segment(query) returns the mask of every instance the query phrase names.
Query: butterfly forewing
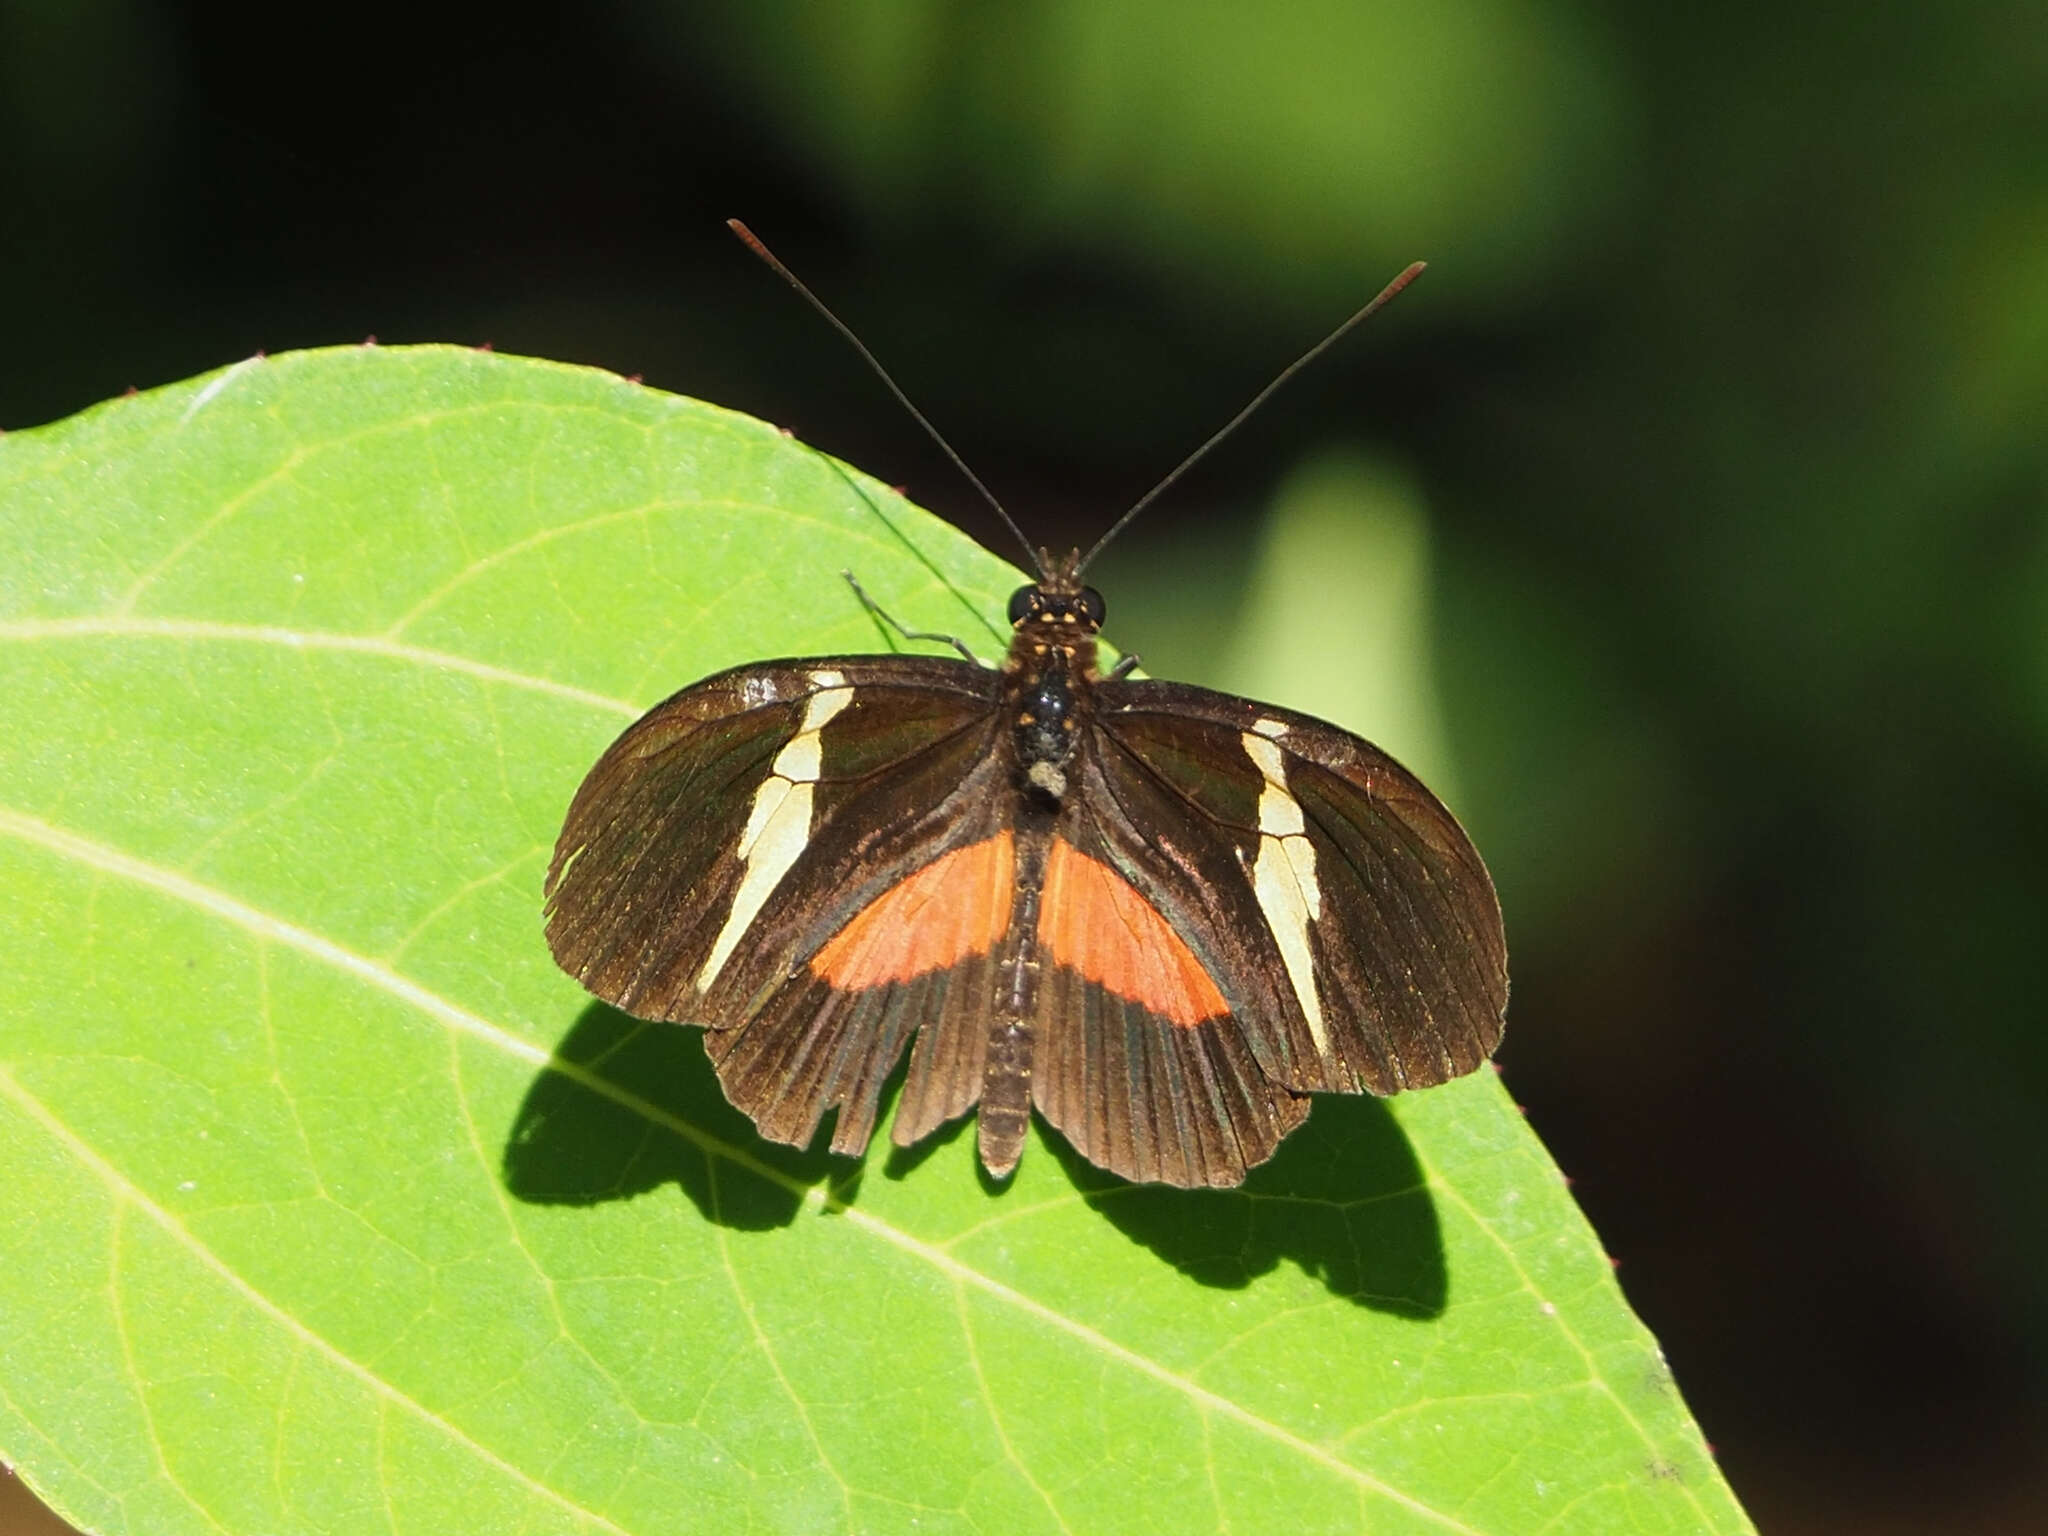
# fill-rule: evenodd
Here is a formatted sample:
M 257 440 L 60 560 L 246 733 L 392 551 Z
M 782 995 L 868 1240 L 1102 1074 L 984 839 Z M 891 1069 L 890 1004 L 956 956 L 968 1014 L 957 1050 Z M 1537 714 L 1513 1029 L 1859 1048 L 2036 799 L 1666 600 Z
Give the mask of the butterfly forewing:
M 1260 1065 L 1294 1091 L 1387 1092 L 1439 1083 L 1474 1068 L 1498 1043 L 1506 1000 L 1505 950 L 1497 901 L 1483 864 L 1455 819 L 1415 777 L 1370 743 L 1310 717 L 1185 684 L 1105 681 L 1096 691 L 1106 773 L 1119 799 L 1137 799 L 1143 777 L 1168 787 L 1235 852 L 1237 879 L 1209 876 L 1230 920 L 1212 928 L 1190 925 L 1189 940 L 1217 962 L 1219 986 L 1245 1003 L 1240 1020 Z M 1261 886 L 1261 857 L 1288 876 Z M 1162 860 L 1153 877 L 1170 881 L 1178 861 Z
M 598 997 L 645 1018 L 671 1018 L 717 935 L 721 912 L 729 908 L 745 869 L 734 849 L 772 762 L 797 733 L 814 686 L 805 670 L 770 666 L 731 671 L 687 688 L 647 713 L 616 740 L 586 776 L 565 820 L 546 882 L 547 939 L 558 962 Z
M 978 822 L 964 811 L 998 804 L 988 787 L 996 701 L 992 674 L 964 663 L 913 657 L 822 658 L 739 668 L 684 689 L 629 728 L 590 771 L 570 810 L 547 882 L 548 940 L 559 963 L 598 996 L 641 1017 L 696 1022 L 727 1032 L 762 1026 L 744 1061 L 794 1048 L 771 1038 L 784 1023 L 803 962 L 865 902 L 918 865 L 977 835 Z M 759 1084 L 740 1107 L 753 1113 L 773 1096 Z M 740 1038 L 715 1043 L 729 1054 Z

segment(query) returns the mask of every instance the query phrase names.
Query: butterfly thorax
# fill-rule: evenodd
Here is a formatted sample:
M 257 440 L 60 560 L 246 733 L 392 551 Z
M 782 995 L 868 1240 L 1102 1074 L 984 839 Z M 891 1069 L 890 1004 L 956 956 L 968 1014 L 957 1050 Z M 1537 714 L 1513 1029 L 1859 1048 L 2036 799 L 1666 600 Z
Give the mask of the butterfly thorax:
M 1097 638 L 1105 610 L 1100 594 L 1079 584 L 1076 553 L 1059 560 L 1046 551 L 1042 558 L 1044 578 L 1013 593 L 1008 612 L 1015 631 L 1005 663 L 1005 701 L 1012 719 L 1018 783 L 1023 792 L 1051 810 L 1059 807 L 1068 790 L 1066 766 L 1072 753 L 1087 693 L 1098 675 Z

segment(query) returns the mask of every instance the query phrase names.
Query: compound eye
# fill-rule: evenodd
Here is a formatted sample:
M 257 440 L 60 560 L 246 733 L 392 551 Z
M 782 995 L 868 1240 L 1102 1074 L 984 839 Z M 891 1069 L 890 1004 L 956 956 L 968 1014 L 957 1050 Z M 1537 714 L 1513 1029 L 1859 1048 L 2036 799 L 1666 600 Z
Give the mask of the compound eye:
M 1099 629 L 1105 620 L 1106 612 L 1104 600 L 1099 592 L 1091 587 L 1084 587 L 1077 597 L 1077 607 L 1084 620 L 1090 627 Z
M 1039 588 L 1034 584 L 1018 588 L 1010 597 L 1008 607 L 1008 621 L 1015 627 L 1037 611 Z

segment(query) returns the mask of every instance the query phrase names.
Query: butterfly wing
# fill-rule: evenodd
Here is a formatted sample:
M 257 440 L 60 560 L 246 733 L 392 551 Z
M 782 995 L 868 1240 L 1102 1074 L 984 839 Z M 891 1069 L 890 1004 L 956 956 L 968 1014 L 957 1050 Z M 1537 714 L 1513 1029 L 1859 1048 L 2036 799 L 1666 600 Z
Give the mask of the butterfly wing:
M 806 1144 L 826 1109 L 839 1108 L 833 1148 L 858 1153 L 870 1137 L 881 1087 L 909 1041 L 918 1042 L 896 1120 L 904 1142 L 967 1110 L 980 1092 L 991 986 L 988 926 L 1008 919 L 1010 891 L 994 858 L 1011 801 L 1004 775 L 996 673 L 966 663 L 926 657 L 856 657 L 770 663 L 739 668 L 686 688 L 631 725 L 590 771 L 569 812 L 547 880 L 548 940 L 558 962 L 596 995 L 640 1017 L 702 1024 L 727 1097 L 773 1139 Z M 936 902 L 914 925 L 927 947 L 953 945 L 952 963 L 855 989 L 835 985 L 813 965 L 830 940 L 887 892 L 919 893 Z M 958 850 L 984 850 L 946 863 L 946 890 L 911 878 Z M 832 957 L 857 975 L 864 957 L 839 950 Z
M 1128 1176 L 1192 1183 L 1235 1183 L 1300 1120 L 1307 1091 L 1387 1093 L 1439 1083 L 1474 1069 L 1499 1043 L 1508 987 L 1499 909 L 1485 866 L 1451 814 L 1408 772 L 1372 745 L 1317 719 L 1186 685 L 1123 680 L 1098 683 L 1067 837 L 1163 919 L 1219 993 L 1221 1014 L 1174 1028 L 1115 989 L 1088 986 L 1055 945 L 1039 1023 L 1037 1107 L 1090 1158 Z
M 1180 684 L 1097 682 L 1059 812 L 1021 802 L 998 674 L 936 658 L 866 657 L 747 666 L 685 689 L 628 729 L 592 770 L 571 808 L 548 879 L 549 941 L 559 962 L 599 996 L 642 1017 L 701 1023 L 727 1096 L 769 1137 L 803 1145 L 835 1108 L 834 1150 L 864 1150 L 885 1079 L 908 1047 L 912 1055 L 892 1134 L 906 1146 L 976 1104 L 987 1080 L 1017 1079 L 991 1150 L 1006 1172 L 1021 1136 L 1023 1095 L 1090 1160 L 1126 1178 L 1188 1186 L 1234 1186 L 1307 1114 L 1309 1091 L 1388 1092 L 1440 1082 L 1476 1067 L 1499 1041 L 1507 985 L 1498 907 L 1484 866 L 1448 811 L 1383 752 L 1319 720 Z M 1025 1056 L 990 1062 L 991 1019 L 1022 982 L 1004 966 L 1031 954 Z

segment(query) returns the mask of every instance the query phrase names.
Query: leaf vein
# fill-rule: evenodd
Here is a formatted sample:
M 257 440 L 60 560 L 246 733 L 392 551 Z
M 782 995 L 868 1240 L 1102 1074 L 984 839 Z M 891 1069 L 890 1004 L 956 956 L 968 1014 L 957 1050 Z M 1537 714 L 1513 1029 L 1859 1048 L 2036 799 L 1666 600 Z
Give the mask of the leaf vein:
M 1524 1266 L 1514 1246 L 1503 1238 L 1492 1223 L 1486 1222 L 1450 1181 L 1431 1172 L 1430 1186 L 1439 1196 L 1458 1208 L 1500 1252 L 1529 1294 L 1548 1300 Z M 1632 1409 L 1608 1383 L 1595 1356 L 1559 1309 L 1552 1316 L 1566 1339 L 1585 1362 L 1588 1378 L 1612 1403 L 1648 1452 L 1661 1455 L 1661 1449 Z M 1684 1494 L 1706 1528 L 1713 1523 L 1694 1489 L 1687 1484 Z
M 250 1283 L 183 1224 L 77 1136 L 49 1107 L 22 1086 L 11 1073 L 0 1067 L 0 1094 L 16 1103 L 108 1189 L 119 1210 L 127 1206 L 139 1211 L 262 1315 L 368 1388 L 386 1409 L 401 1408 L 541 1498 L 620 1536 L 631 1534 L 596 1511 L 585 1508 L 533 1479 L 524 1471 L 370 1370 L 308 1327 Z M 116 1324 L 131 1374 L 140 1385 L 116 1288 Z M 151 1443 L 166 1480 L 184 1495 L 185 1491 L 170 1472 L 150 1419 Z
M 811 1416 L 808 1405 L 787 1376 L 774 1345 L 760 1323 L 754 1304 L 733 1261 L 727 1228 L 715 1213 L 713 1221 L 721 1262 L 737 1304 L 760 1353 L 804 1429 L 821 1466 L 830 1474 L 839 1490 L 841 1505 L 849 1530 L 855 1525 L 849 1477 L 839 1468 Z M 714 1214 L 719 1208 L 719 1179 L 716 1161 L 709 1164 L 709 1186 Z

